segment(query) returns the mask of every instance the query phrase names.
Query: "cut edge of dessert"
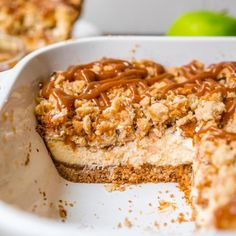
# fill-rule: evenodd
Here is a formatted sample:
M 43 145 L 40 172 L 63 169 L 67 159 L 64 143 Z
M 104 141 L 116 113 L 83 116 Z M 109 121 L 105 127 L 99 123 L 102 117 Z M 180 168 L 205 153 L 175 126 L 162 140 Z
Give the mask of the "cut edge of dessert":
M 40 90 L 35 111 L 38 122 L 37 128 L 50 152 L 60 175 L 73 182 L 96 183 L 134 184 L 149 182 L 176 182 L 191 187 L 191 201 L 194 209 L 196 225 L 200 227 L 220 229 L 236 229 L 236 96 L 236 62 L 222 62 L 205 67 L 201 62 L 194 60 L 186 65 L 167 68 L 151 60 L 128 61 L 110 58 L 104 58 L 100 60 L 86 64 L 71 66 L 65 71 L 54 72 L 46 82 L 40 83 Z

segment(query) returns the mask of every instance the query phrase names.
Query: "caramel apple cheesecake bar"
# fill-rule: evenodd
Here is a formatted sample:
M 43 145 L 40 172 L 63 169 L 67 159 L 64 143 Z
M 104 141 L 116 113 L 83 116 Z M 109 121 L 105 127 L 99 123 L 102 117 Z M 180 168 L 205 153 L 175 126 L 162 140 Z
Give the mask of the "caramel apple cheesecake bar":
M 26 46 L 26 50 L 29 52 L 33 50 L 49 44 L 68 39 L 71 33 L 73 24 L 77 18 L 80 14 L 81 10 L 82 0 L 39 0 L 41 1 L 33 0 L 0 0 L 0 32 L 6 33 L 10 35 L 16 36 L 22 39 Z
M 167 68 L 151 60 L 129 61 L 117 59 L 104 58 L 88 64 L 71 66 L 65 71 L 58 71 L 53 73 L 48 81 L 40 84 L 40 90 L 35 111 L 38 122 L 38 130 L 44 139 L 59 172 L 64 178 L 74 182 L 97 183 L 122 183 L 165 182 L 178 182 L 191 184 L 192 192 L 192 201 L 195 209 L 197 225 L 216 228 L 236 228 L 236 80 L 236 62 L 223 62 L 206 67 L 201 63 L 195 60 L 184 66 Z

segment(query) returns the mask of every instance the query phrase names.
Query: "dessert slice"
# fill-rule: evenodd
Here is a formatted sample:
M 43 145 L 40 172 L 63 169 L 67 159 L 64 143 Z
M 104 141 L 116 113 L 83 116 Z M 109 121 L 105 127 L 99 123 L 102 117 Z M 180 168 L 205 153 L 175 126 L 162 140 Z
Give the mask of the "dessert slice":
M 166 98 L 166 94 L 157 92 L 160 88 L 179 79 L 167 71 L 164 67 L 152 61 L 131 62 L 115 59 L 103 59 L 89 64 L 69 67 L 67 71 L 54 73 L 48 82 L 42 86 L 39 98 L 39 104 L 36 108 L 36 113 L 43 136 L 58 169 L 60 174 L 66 178 L 75 182 L 120 183 L 161 182 L 177 181 L 182 178 L 189 179 L 194 151 L 191 138 L 187 136 L 181 135 L 181 123 L 194 121 L 187 98 L 181 95 L 175 96 L 171 92 Z M 179 125 L 175 124 L 179 119 Z
M 215 97 L 214 102 L 221 93 L 221 99 L 224 104 L 224 112 L 216 119 L 212 119 L 213 115 L 209 113 L 210 109 L 209 106 L 214 106 L 214 103 L 209 103 L 204 105 L 206 109 L 202 109 L 202 124 L 198 126 L 198 131 L 195 136 L 196 149 L 197 151 L 193 160 L 193 173 L 192 196 L 192 200 L 196 215 L 196 225 L 200 227 L 223 229 L 236 229 L 236 87 L 235 72 L 236 70 L 235 63 L 222 63 L 213 66 L 215 71 L 217 74 L 215 86 L 211 86 L 210 91 L 206 94 L 214 94 Z M 219 109 L 219 105 L 214 108 Z
M 194 177 L 193 189 L 192 193 L 193 197 L 193 203 L 195 207 L 196 217 L 196 225 L 202 227 L 224 229 L 236 229 L 236 163 L 235 165 L 236 157 L 236 136 L 234 132 L 233 136 L 229 139 L 234 138 L 230 142 L 224 137 L 230 135 L 217 129 L 211 130 L 221 137 L 213 138 L 210 133 L 204 136 L 199 146 L 198 152 L 193 163 Z
M 202 227 L 224 229 L 236 229 L 236 114 L 235 110 L 236 106 L 236 98 L 227 98 L 224 115 L 218 125 L 214 124 L 214 125 L 205 124 L 203 128 L 199 130 L 197 138 L 200 138 L 196 154 L 193 161 L 193 177 L 194 175 L 193 184 L 192 197 L 196 215 L 196 225 Z M 235 92 L 231 95 L 235 96 Z M 220 125 L 222 128 L 218 129 Z
M 178 182 L 189 184 L 193 173 L 192 193 L 194 206 L 197 216 L 196 220 L 198 225 L 217 228 L 236 228 L 235 214 L 231 211 L 236 208 L 235 195 L 236 148 L 235 143 L 236 130 L 235 125 L 235 116 L 236 86 L 235 82 L 236 62 L 224 62 L 207 67 L 196 61 L 180 67 L 166 68 L 155 62 L 148 60 L 134 61 L 130 62 L 118 59 L 105 58 L 88 64 L 72 66 L 65 71 L 54 72 L 48 81 L 40 84 L 38 103 L 35 110 L 38 121 L 38 130 L 43 137 L 60 174 L 67 179 L 75 182 L 98 183 L 132 183 L 155 182 Z M 219 221 L 223 215 L 230 220 Z M 220 190 L 226 192 L 220 196 Z M 221 184 L 227 180 L 227 184 Z
M 39 1 L 35 0 L 0 0 L 0 31 L 8 34 L 16 36 L 22 38 L 26 45 L 26 48 L 28 52 L 43 46 L 60 41 L 68 39 L 70 35 L 74 21 L 76 20 L 80 13 L 81 9 L 81 0 L 43 0 Z

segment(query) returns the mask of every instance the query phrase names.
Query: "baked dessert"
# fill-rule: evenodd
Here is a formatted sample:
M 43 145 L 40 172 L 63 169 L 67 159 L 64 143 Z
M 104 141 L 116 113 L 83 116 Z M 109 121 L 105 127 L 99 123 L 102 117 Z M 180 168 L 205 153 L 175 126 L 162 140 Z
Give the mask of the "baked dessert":
M 133 184 L 147 182 L 180 182 L 192 185 L 192 200 L 196 214 L 197 225 L 202 226 L 227 229 L 231 228 L 236 229 L 236 111 L 236 62 L 224 62 L 211 65 L 205 69 L 203 64 L 195 60 L 184 66 L 167 68 L 153 61 L 148 60 L 134 61 L 130 62 L 118 59 L 105 58 L 88 64 L 71 66 L 65 71 L 58 71 L 53 73 L 48 81 L 40 84 L 40 90 L 37 104 L 35 111 L 38 122 L 38 130 L 43 137 L 59 172 L 64 178 L 75 182 L 98 183 L 129 183 Z
M 28 52 L 46 45 L 49 44 L 68 39 L 70 35 L 74 21 L 76 20 L 80 13 L 81 9 L 82 0 L 43 0 L 39 1 L 35 0 L 0 0 L 0 32 L 2 32 L 19 37 L 25 42 L 26 48 Z

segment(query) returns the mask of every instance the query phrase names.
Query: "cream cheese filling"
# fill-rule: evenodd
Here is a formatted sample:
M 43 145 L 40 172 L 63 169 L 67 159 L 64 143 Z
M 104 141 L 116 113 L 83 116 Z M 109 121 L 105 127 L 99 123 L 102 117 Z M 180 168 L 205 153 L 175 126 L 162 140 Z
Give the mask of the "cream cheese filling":
M 134 141 L 130 142 L 123 146 L 116 146 L 110 149 L 103 149 L 91 150 L 85 147 L 77 147 L 74 149 L 69 145 L 67 145 L 62 141 L 45 137 L 46 139 L 47 145 L 53 157 L 57 161 L 72 165 L 81 165 L 101 167 L 122 165 L 126 165 L 128 164 L 136 167 L 146 163 L 159 166 L 164 166 L 169 165 L 174 166 L 192 163 L 193 158 L 195 153 L 191 138 L 186 138 L 181 135 L 179 130 L 175 131 L 168 130 L 161 138 L 154 138 L 144 137 L 140 142 Z

